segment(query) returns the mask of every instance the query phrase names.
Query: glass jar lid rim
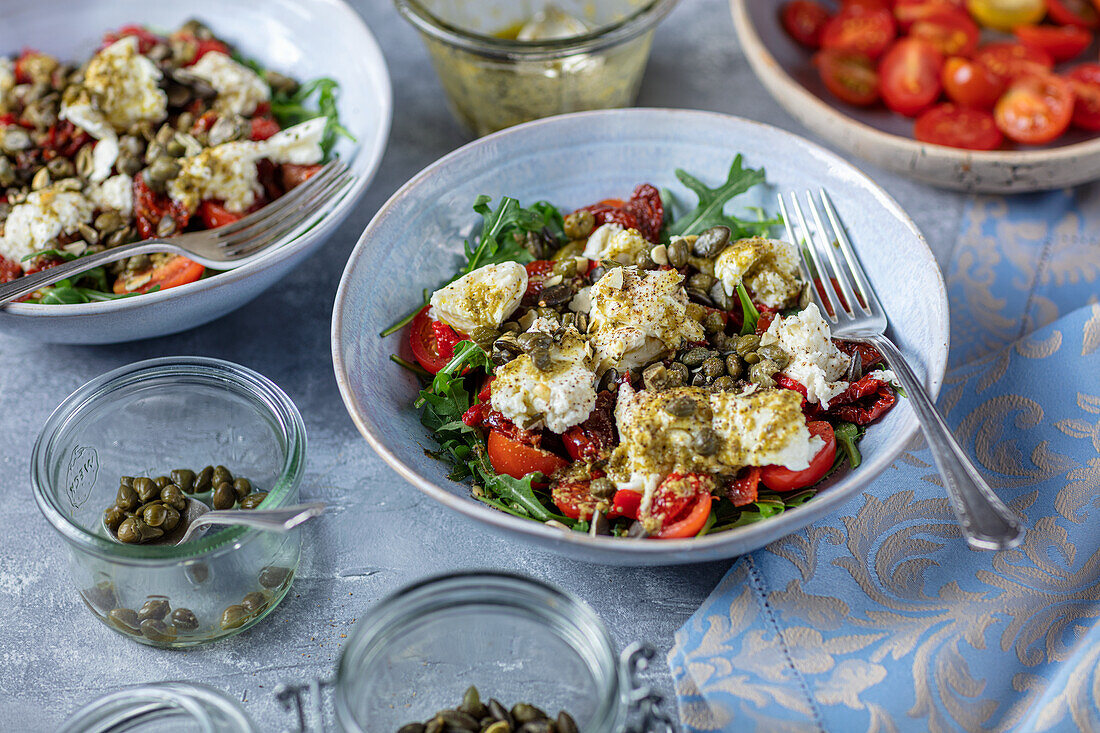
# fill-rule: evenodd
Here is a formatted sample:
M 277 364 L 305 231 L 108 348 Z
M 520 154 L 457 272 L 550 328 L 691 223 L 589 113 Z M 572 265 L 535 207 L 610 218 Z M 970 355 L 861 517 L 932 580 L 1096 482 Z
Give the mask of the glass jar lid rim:
M 180 681 L 167 681 L 130 686 L 107 694 L 93 700 L 75 711 L 62 726 L 59 733 L 106 733 L 117 730 L 132 730 L 135 724 L 165 722 L 163 718 L 184 716 L 206 733 L 256 733 L 256 726 L 238 702 L 221 691 L 203 684 Z

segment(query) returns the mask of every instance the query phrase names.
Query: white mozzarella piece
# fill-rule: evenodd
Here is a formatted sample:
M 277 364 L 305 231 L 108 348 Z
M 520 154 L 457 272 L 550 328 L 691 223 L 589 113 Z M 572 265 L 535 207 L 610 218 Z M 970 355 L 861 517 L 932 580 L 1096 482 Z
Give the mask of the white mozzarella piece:
M 483 266 L 436 291 L 429 299 L 433 317 L 468 335 L 481 326 L 497 328 L 514 312 L 519 305 L 527 288 L 528 276 L 525 268 L 515 261 Z

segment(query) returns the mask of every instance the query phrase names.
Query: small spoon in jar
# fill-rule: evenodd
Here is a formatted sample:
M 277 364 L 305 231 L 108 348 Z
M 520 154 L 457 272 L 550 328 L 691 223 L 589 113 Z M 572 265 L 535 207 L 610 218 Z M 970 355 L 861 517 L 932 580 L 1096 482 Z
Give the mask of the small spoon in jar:
M 212 510 L 203 502 L 189 497 L 186 507 L 176 528 L 158 538 L 139 544 L 148 545 L 180 545 L 195 539 L 210 526 L 243 526 L 263 531 L 286 532 L 302 523 L 323 513 L 326 507 L 325 502 L 314 502 L 271 509 L 234 510 Z M 120 542 L 115 532 L 109 531 L 110 537 L 121 544 L 135 544 Z

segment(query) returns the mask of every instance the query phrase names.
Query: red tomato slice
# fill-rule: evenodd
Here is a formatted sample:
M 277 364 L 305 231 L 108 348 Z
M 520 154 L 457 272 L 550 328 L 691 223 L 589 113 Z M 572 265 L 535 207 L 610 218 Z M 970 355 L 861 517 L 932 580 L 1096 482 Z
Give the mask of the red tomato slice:
M 525 298 L 535 297 L 542 291 L 546 280 L 552 276 L 553 267 L 555 263 L 550 260 L 535 260 L 525 265 L 528 277 L 528 285 L 525 294 Z
M 814 0 L 788 0 L 781 8 L 781 21 L 788 34 L 797 42 L 807 47 L 815 49 L 820 48 L 822 31 L 825 25 L 831 17 L 831 13 L 823 6 Z
M 548 477 L 559 469 L 569 465 L 566 460 L 552 452 L 513 440 L 497 430 L 490 430 L 488 438 L 488 455 L 494 470 L 499 474 L 504 474 L 520 479 L 531 473 L 538 472 Z
M 227 210 L 222 204 L 212 200 L 205 200 L 199 204 L 198 213 L 206 228 L 212 229 L 227 225 L 238 221 L 243 218 L 244 214 Z
M 162 290 L 186 284 L 198 280 L 205 270 L 204 266 L 182 256 L 177 255 L 148 271 L 136 274 L 132 277 L 127 279 L 117 278 L 113 287 L 114 293 L 145 293 L 153 289 Z
M 859 106 L 868 106 L 877 101 L 879 96 L 879 78 L 870 58 L 865 55 L 833 50 L 823 50 L 814 55 L 813 61 L 825 86 L 834 96 L 847 103 Z
M 1087 0 L 1047 0 L 1048 10 L 1048 17 L 1055 23 L 1061 25 L 1072 25 L 1084 28 L 1090 28 L 1094 29 L 1100 26 L 1100 14 L 1092 3 Z
M 270 117 L 258 116 L 252 118 L 250 122 L 251 126 L 250 136 L 250 140 L 255 141 L 260 141 L 268 139 L 280 131 L 281 129 L 277 121 Z
M 945 62 L 942 73 L 942 82 L 945 92 L 950 99 L 958 104 L 987 110 L 992 109 L 1003 92 L 1007 84 L 1007 80 L 999 76 L 989 67 L 981 63 L 958 57 L 951 57 Z
M 553 502 L 565 516 L 578 520 L 587 520 L 591 518 L 596 502 L 595 498 L 590 494 L 590 481 L 569 481 L 567 482 L 556 482 L 551 489 L 551 497 Z
M 884 53 L 896 36 L 896 29 L 892 12 L 882 8 L 847 6 L 825 24 L 821 33 L 821 47 L 825 49 L 864 54 L 875 60 Z
M 948 103 L 938 105 L 928 110 L 917 118 L 914 128 L 914 135 L 917 140 L 928 143 L 972 150 L 993 150 L 999 148 L 1003 142 L 1003 135 L 999 129 L 993 116 L 987 111 Z
M 280 174 L 283 190 L 288 191 L 296 187 L 307 180 L 321 170 L 323 164 L 311 164 L 305 165 L 285 163 L 280 166 Z
M 891 110 L 907 116 L 915 116 L 932 105 L 939 96 L 942 88 L 941 79 L 942 55 L 928 42 L 915 38 L 905 38 L 898 41 L 883 58 L 879 67 L 881 93 L 884 101 Z
M 939 13 L 915 21 L 910 28 L 908 36 L 925 40 L 944 56 L 969 56 L 977 47 L 979 41 L 980 29 L 967 13 L 961 10 L 944 10 Z
M 458 334 L 448 326 L 430 318 L 429 307 L 425 306 L 416 315 L 410 325 L 409 338 L 410 346 L 416 360 L 424 369 L 433 374 L 438 373 L 453 357 L 454 346 L 459 340 Z
M 196 40 L 196 51 L 194 56 L 188 65 L 192 65 L 196 63 L 206 54 L 212 52 L 219 52 L 230 56 L 230 50 L 226 44 L 216 39 L 206 39 L 204 40 Z
M 1073 25 L 1057 26 L 1020 26 L 1015 29 L 1014 34 L 1020 42 L 1027 46 L 1045 51 L 1056 62 L 1068 61 L 1078 56 L 1092 44 L 1093 33 L 1088 29 Z
M 1094 63 L 1085 63 L 1074 68 L 1065 77 L 1070 83 L 1075 93 L 1076 97 L 1072 119 L 1073 124 L 1082 129 L 1093 131 L 1100 131 L 1100 64 Z
M 897 0 L 893 8 L 893 12 L 898 25 L 902 32 L 907 32 L 913 23 L 919 20 L 930 18 L 945 11 L 965 10 L 964 0 Z
M 826 475 L 834 463 L 836 451 L 836 441 L 832 426 L 827 421 L 811 421 L 806 424 L 811 434 L 824 440 L 824 445 L 811 460 L 808 468 L 800 471 L 795 471 L 776 465 L 764 467 L 761 472 L 761 480 L 766 486 L 774 491 L 783 492 L 804 488 L 814 485 Z
M 641 493 L 627 489 L 621 489 L 616 492 L 613 498 L 611 507 L 608 514 L 609 518 L 613 518 L 621 516 L 627 517 L 631 519 L 637 519 L 643 497 Z
M 680 519 L 671 523 L 667 523 L 653 536 L 658 539 L 668 539 L 689 538 L 697 536 L 704 527 L 709 516 L 713 501 L 713 497 L 709 493 L 701 496 L 692 506 L 690 511 Z
M 1048 73 L 1021 76 L 1013 81 L 995 107 L 994 114 L 997 125 L 1006 136 L 1015 141 L 1027 144 L 1043 144 L 1055 139 L 1065 132 L 1071 120 L 1075 105 L 1075 93 L 1069 81 Z
M 974 57 L 975 61 L 984 64 L 1001 77 L 1011 79 L 1022 74 L 1048 71 L 1053 68 L 1054 62 L 1049 53 L 1040 48 L 1012 42 L 996 42 L 979 47 Z
M 661 521 L 660 529 L 652 536 L 662 539 L 681 538 L 694 536 L 702 529 L 710 512 L 711 500 L 711 491 L 714 487 L 714 478 L 705 474 L 674 474 L 665 478 L 655 491 L 648 510 L 640 515 L 642 519 L 657 518 Z

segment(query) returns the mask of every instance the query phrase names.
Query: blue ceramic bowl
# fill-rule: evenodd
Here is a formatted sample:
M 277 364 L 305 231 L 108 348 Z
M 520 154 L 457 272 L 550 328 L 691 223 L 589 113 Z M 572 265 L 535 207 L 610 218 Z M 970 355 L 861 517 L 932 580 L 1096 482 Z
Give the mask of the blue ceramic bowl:
M 113 343 L 170 334 L 204 324 L 243 305 L 297 267 L 331 235 L 356 204 L 375 173 L 387 143 L 392 111 L 391 89 L 388 72 L 379 47 L 361 18 L 342 0 L 268 0 L 260 4 L 246 0 L 194 0 L 183 4 L 169 0 L 114 0 L 109 3 L 75 3 L 68 0 L 41 0 L 5 7 L 0 32 L 0 55 L 30 47 L 68 59 L 84 59 L 95 51 L 103 32 L 134 22 L 160 29 L 173 29 L 192 17 L 203 20 L 217 33 L 266 66 L 304 81 L 325 75 L 340 82 L 340 120 L 356 138 L 356 142 L 342 140 L 336 148 L 356 177 L 348 194 L 310 230 L 277 246 L 266 256 L 245 266 L 176 288 L 115 301 L 68 305 L 9 304 L 0 308 L 0 332 L 38 341 L 68 343 Z
M 770 186 L 756 188 L 742 203 L 776 210 L 775 192 L 825 187 L 832 197 L 892 321 L 891 335 L 935 395 L 940 387 L 948 351 L 948 306 L 941 274 L 919 230 L 894 200 L 856 168 L 815 144 L 777 128 L 721 114 L 678 110 L 631 109 L 581 113 L 528 123 L 469 144 L 428 167 L 398 191 L 371 221 L 349 259 L 337 295 L 332 326 L 332 351 L 337 380 L 348 411 L 367 441 L 404 478 L 426 494 L 508 536 L 588 560 L 618 564 L 655 564 L 704 561 L 741 555 L 801 528 L 855 496 L 896 458 L 918 429 L 917 419 L 905 400 L 869 431 L 862 444 L 864 461 L 857 471 L 844 473 L 811 502 L 767 521 L 700 538 L 660 541 L 596 537 L 561 530 L 492 510 L 470 496 L 468 485 L 448 480 L 446 464 L 427 457 L 422 449 L 433 444 L 411 404 L 418 390 L 417 380 L 388 360 L 391 352 L 412 359 L 403 333 L 383 339 L 378 334 L 421 301 L 421 288 L 433 288 L 448 279 L 459 265 L 463 240 L 480 220 L 470 207 L 477 194 L 514 196 L 526 204 L 544 198 L 567 210 L 605 198 L 627 195 L 641 181 L 687 194 L 672 172 L 681 167 L 714 186 L 724 178 L 734 154 L 743 152 L 746 166 L 765 167 Z

